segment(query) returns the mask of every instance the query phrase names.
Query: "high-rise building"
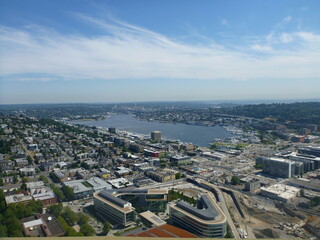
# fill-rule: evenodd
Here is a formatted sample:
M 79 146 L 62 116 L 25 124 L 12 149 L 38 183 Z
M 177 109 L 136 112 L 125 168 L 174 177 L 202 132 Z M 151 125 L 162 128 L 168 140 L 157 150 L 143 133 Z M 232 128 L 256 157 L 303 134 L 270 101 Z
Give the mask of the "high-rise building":
M 159 131 L 152 131 L 151 134 L 151 140 L 156 141 L 160 141 L 161 139 L 161 132 Z

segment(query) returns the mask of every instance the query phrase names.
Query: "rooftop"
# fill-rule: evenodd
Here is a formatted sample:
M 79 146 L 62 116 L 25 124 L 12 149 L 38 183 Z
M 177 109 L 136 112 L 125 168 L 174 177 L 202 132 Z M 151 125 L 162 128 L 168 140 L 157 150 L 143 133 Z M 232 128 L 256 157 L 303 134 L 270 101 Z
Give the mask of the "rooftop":
M 164 221 L 156 215 L 153 213 L 149 211 L 147 211 L 145 212 L 140 213 L 140 217 L 141 216 L 147 220 L 154 225 L 158 227 L 163 225 L 167 223 Z
M 126 235 L 129 237 L 149 237 L 147 238 L 153 237 L 157 237 L 164 238 L 162 237 L 172 238 L 197 238 L 197 236 L 189 232 L 177 227 L 167 224 L 163 225 L 162 226 L 153 228 L 144 232 Z

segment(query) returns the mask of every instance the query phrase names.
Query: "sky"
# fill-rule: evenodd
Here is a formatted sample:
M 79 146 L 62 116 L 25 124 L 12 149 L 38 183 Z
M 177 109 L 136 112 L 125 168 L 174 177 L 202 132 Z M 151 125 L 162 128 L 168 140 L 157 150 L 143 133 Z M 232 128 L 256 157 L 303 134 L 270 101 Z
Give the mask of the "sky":
M 244 100 L 265 99 L 320 99 L 320 0 L 223 0 L 67 0 L 0 0 L 0 104 L 124 102 L 154 101 Z

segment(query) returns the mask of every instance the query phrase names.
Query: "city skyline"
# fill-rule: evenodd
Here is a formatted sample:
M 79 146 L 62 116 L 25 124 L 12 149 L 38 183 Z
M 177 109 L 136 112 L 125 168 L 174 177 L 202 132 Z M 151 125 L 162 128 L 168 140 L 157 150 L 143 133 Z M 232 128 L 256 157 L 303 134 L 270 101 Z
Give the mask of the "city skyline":
M 180 101 L 219 100 L 288 99 L 311 99 L 320 97 L 320 62 L 319 3 L 315 1 L 246 1 L 242 2 L 230 1 L 201 1 L 164 1 L 153 3 L 146 1 L 63 1 L 46 2 L 35 1 L 1 1 L 0 25 L 0 104 L 37 103 L 92 102 Z

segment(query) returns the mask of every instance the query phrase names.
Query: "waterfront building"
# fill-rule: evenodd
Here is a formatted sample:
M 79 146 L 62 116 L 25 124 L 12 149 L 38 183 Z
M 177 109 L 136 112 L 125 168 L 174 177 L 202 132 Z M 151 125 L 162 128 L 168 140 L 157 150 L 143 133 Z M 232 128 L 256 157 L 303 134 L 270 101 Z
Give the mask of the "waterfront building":
M 152 131 L 151 134 L 151 140 L 156 141 L 161 141 L 161 132 L 159 131 Z
M 227 218 L 216 203 L 212 196 L 208 194 L 202 194 L 198 200 L 197 207 L 194 207 L 185 202 L 181 201 L 175 204 L 170 205 L 170 220 L 172 224 L 182 228 L 200 237 L 209 238 L 222 238 L 225 236 L 227 229 Z

